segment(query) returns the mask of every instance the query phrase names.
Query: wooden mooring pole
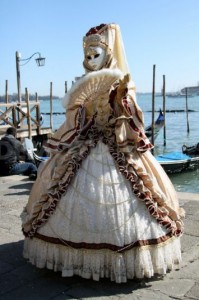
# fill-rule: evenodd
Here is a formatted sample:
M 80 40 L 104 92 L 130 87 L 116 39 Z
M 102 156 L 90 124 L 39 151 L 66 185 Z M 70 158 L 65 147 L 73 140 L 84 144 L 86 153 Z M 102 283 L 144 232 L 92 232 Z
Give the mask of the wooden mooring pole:
M 29 89 L 25 88 L 25 96 L 27 107 L 27 114 L 28 130 L 28 136 L 31 141 L 32 138 L 32 132 L 31 121 L 30 110 L 29 95 L 28 90 Z
M 163 94 L 163 107 L 164 121 L 163 136 L 163 145 L 166 146 L 166 86 L 165 75 L 163 75 L 163 90 L 162 88 Z
M 155 75 L 156 65 L 153 65 L 153 78 L 152 93 L 152 133 L 151 142 L 154 146 L 154 131 L 155 123 L 154 119 L 155 111 Z M 154 153 L 154 149 L 152 149 L 151 152 Z
M 38 96 L 38 95 L 37 91 L 35 95 L 36 99 L 36 103 L 38 104 L 36 107 L 36 115 L 37 125 L 38 123 L 37 128 L 38 133 L 40 136 L 41 130 L 41 118 L 40 120 L 41 116 L 40 109 L 40 104 Z
M 6 80 L 5 89 L 5 97 L 6 103 L 7 105 L 9 101 L 8 96 L 8 80 Z
M 185 89 L 186 93 L 186 112 L 187 126 L 187 132 L 188 134 L 190 130 L 189 129 L 189 124 L 188 111 L 188 93 L 187 88 Z
M 50 126 L 51 130 L 53 126 L 53 114 L 52 99 L 52 82 L 50 82 Z
M 67 93 L 68 89 L 67 85 L 67 81 L 65 81 L 65 93 Z

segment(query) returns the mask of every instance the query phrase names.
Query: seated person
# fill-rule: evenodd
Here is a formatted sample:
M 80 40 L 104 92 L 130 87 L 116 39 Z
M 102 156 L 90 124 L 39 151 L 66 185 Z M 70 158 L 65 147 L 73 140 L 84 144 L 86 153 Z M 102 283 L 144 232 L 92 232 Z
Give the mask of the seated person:
M 16 139 L 16 129 L 13 127 L 9 127 L 6 132 L 6 134 L 0 141 L 0 175 L 2 176 L 15 175 L 21 174 L 29 176 L 30 179 L 36 179 L 37 175 L 37 168 L 34 161 L 30 156 L 28 152 L 20 142 L 20 141 Z

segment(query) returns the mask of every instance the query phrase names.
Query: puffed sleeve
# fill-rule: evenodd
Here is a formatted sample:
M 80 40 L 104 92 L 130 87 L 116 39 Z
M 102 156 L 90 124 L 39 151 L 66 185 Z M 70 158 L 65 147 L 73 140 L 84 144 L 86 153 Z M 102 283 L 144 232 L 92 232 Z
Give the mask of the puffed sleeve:
M 126 83 L 122 92 L 119 85 L 113 90 L 110 96 L 110 102 L 113 109 L 116 120 L 115 125 L 115 132 L 117 143 L 120 148 L 122 152 L 131 152 L 136 150 L 142 152 L 144 152 L 154 147 L 146 136 L 144 129 L 144 120 L 143 113 L 136 101 L 135 88 L 135 84 L 131 81 Z

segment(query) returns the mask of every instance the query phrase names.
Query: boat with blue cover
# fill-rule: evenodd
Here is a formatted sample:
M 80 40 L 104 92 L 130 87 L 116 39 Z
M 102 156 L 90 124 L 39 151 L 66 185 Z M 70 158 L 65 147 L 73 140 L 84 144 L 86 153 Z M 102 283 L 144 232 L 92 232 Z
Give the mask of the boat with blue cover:
M 163 154 L 156 156 L 155 157 L 167 173 L 179 173 L 187 171 L 195 170 L 199 168 L 199 154 L 191 154 L 191 155 L 181 152 L 173 151 L 175 152 L 171 152 Z

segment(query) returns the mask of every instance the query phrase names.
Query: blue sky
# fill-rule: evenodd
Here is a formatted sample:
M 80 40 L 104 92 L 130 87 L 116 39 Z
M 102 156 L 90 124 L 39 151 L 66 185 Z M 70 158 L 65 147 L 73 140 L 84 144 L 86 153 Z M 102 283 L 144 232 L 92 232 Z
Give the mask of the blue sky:
M 64 85 L 67 80 L 69 88 L 74 77 L 82 75 L 84 71 L 82 64 L 83 59 L 82 38 L 91 27 L 104 23 L 116 23 L 120 25 L 132 78 L 135 82 L 138 92 L 152 92 L 152 79 L 153 65 L 156 65 L 156 91 L 160 93 L 162 86 L 162 76 L 166 75 L 166 91 L 175 91 L 187 86 L 199 85 L 199 0 L 116 0 L 112 1 L 104 0 L 98 1 L 78 0 L 74 1 L 68 0 L 0 0 L 0 39 L 1 43 L 0 50 L 0 95 L 5 94 L 5 81 L 8 80 L 8 88 L 10 94 L 17 92 L 16 73 L 15 52 L 19 50 L 22 59 L 30 57 L 34 53 L 38 51 L 47 58 L 45 67 L 38 68 L 33 57 L 27 65 L 21 67 L 21 78 L 22 94 L 26 86 L 31 94 L 48 95 L 50 90 L 50 82 L 53 82 L 53 94 L 62 97 L 64 93 Z

